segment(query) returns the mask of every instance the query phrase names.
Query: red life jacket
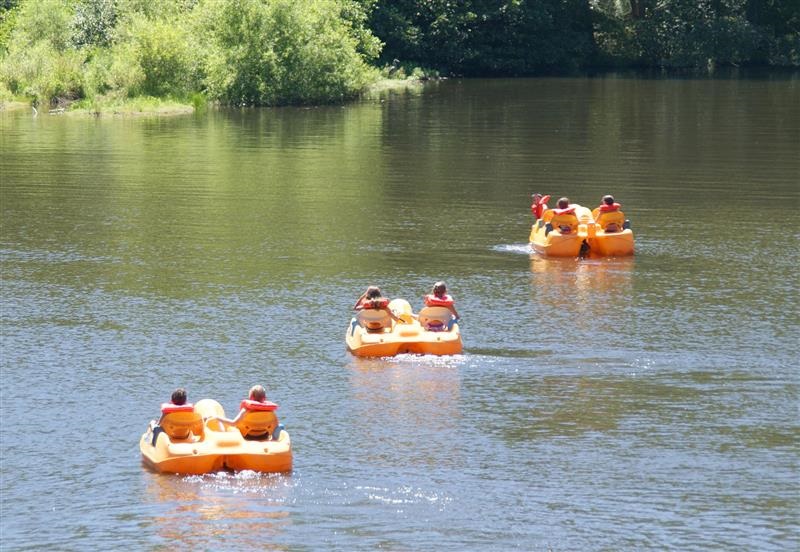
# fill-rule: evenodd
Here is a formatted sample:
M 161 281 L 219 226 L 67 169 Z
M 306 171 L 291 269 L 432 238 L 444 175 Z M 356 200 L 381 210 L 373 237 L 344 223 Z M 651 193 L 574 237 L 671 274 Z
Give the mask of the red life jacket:
M 378 310 L 388 308 L 389 304 L 389 299 L 381 297 L 376 299 L 367 299 L 365 298 L 361 299 L 356 307 L 356 310 L 362 310 L 367 309 Z
M 562 209 L 553 209 L 554 214 L 557 215 L 567 215 L 571 214 L 574 215 L 575 213 L 576 208 L 573 206 L 572 206 Z
M 621 204 L 617 203 L 612 203 L 614 204 L 610 205 L 604 203 L 599 206 L 599 211 L 602 212 L 612 212 L 617 211 L 621 208 Z
M 424 296 L 424 301 L 425 305 L 431 307 L 435 306 L 448 307 L 452 306 L 454 303 L 454 299 L 448 294 L 443 295 L 445 296 L 439 297 L 432 294 L 428 294 Z
M 249 411 L 275 411 L 279 406 L 275 403 L 268 401 L 261 402 L 248 399 L 243 399 L 240 404 L 240 408 Z
M 543 213 L 547 208 L 547 202 L 552 196 L 548 195 L 542 197 L 536 202 L 532 204 L 531 209 L 532 213 L 537 219 L 541 218 Z
M 188 403 L 181 405 L 176 405 L 172 403 L 162 403 L 161 408 L 162 414 L 166 414 L 178 412 L 193 412 L 194 408 L 194 404 Z

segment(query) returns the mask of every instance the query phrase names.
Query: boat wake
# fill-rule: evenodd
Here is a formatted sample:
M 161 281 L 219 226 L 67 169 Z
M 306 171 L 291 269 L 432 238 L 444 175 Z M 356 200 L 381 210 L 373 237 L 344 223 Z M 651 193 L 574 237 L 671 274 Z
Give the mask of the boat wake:
M 532 249 L 529 243 L 523 244 L 503 244 L 492 247 L 492 250 L 497 252 L 518 254 L 529 255 L 532 253 Z

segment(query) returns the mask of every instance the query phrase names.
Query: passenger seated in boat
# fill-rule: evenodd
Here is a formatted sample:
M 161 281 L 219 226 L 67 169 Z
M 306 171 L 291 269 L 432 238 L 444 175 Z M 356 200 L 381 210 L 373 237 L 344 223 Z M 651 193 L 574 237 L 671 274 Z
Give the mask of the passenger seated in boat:
M 403 322 L 403 320 L 395 315 L 389 308 L 389 299 L 384 297 L 379 287 L 375 286 L 369 286 L 365 292 L 358 299 L 352 309 L 359 312 L 357 318 L 360 324 L 368 330 L 378 331 L 391 326 L 391 320 L 398 322 Z
M 151 429 L 153 433 L 152 443 L 155 447 L 158 436 L 163 431 L 173 440 L 184 440 L 193 437 L 203 438 L 203 421 L 200 415 L 194 411 L 194 405 L 187 402 L 187 391 L 183 388 L 178 388 L 171 394 L 171 403 L 162 403 L 161 408 L 162 415 L 157 423 L 151 422 Z
M 576 209 L 575 206 L 570 206 L 569 198 L 563 197 L 557 201 L 557 208 L 549 210 L 545 213 L 544 220 L 549 224 L 544 235 L 548 235 L 553 229 L 557 229 L 562 234 L 570 234 L 576 232 L 578 225 L 578 219 L 575 213 Z
M 460 317 L 454 306 L 454 300 L 452 296 L 448 294 L 446 285 L 443 281 L 439 281 L 434 284 L 431 293 L 424 296 L 423 300 L 426 308 L 422 309 L 418 315 L 418 319 L 421 325 L 427 330 L 435 331 L 440 330 L 450 329 L 454 321 Z
M 279 432 L 279 424 L 276 412 L 278 405 L 267 400 L 265 389 L 260 385 L 255 385 L 249 391 L 248 398 L 240 402 L 240 410 L 236 417 L 232 419 L 217 416 L 211 417 L 228 426 L 233 426 L 237 428 L 245 439 L 254 440 L 277 439 Z
M 544 212 L 548 209 L 547 202 L 550 198 L 550 195 L 544 196 L 539 193 L 533 193 L 532 196 L 531 212 L 536 220 L 541 219 Z
M 594 209 L 592 213 L 595 221 L 605 233 L 613 233 L 622 231 L 626 226 L 625 216 L 620 209 L 621 205 L 615 202 L 614 196 L 608 195 L 603 196 L 601 205 Z

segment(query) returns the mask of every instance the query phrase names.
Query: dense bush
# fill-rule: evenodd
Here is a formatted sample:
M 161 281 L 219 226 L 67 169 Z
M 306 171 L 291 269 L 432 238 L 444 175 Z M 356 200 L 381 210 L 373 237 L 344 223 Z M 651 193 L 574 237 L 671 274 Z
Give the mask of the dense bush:
M 114 30 L 117 20 L 117 0 L 83 0 L 76 5 L 72 24 L 73 28 L 72 41 L 77 47 L 92 45 L 105 47 L 111 44 Z
M 12 94 L 32 97 L 37 103 L 53 103 L 63 100 L 71 100 L 82 96 L 84 89 L 83 72 L 84 54 L 71 48 L 72 24 L 72 11 L 67 3 L 59 0 L 41 0 L 20 4 L 14 11 L 14 27 L 8 37 L 8 48 L 0 62 L 0 79 Z
M 198 24 L 207 52 L 203 58 L 206 86 L 210 97 L 232 105 L 271 105 L 292 103 L 309 104 L 342 99 L 352 97 L 376 78 L 376 72 L 366 62 L 377 54 L 380 44 L 355 22 L 342 16 L 343 7 L 352 7 L 352 3 L 333 0 L 310 0 L 300 3 L 290 0 L 277 0 L 270 2 L 249 1 L 236 4 L 222 0 L 207 0 L 198 7 Z
M 131 77 L 125 85 L 130 95 L 165 96 L 169 95 L 184 96 L 197 89 L 199 82 L 197 71 L 199 50 L 194 44 L 190 33 L 183 27 L 161 19 L 152 20 L 144 16 L 136 15 L 128 20 L 119 31 L 119 43 L 111 50 L 114 54 L 112 65 L 116 64 L 118 74 L 127 70 Z M 111 86 L 119 86 L 123 83 L 118 80 Z
M 4 9 L 0 30 L 0 40 L 9 47 L 0 61 L 0 79 L 12 93 L 32 96 L 40 101 L 80 98 L 83 94 L 116 96 L 195 97 L 199 91 L 223 103 L 238 105 L 262 105 L 323 103 L 352 97 L 378 78 L 378 71 L 368 63 L 378 55 L 381 45 L 365 25 L 367 5 L 356 0 L 182 0 L 155 2 L 148 0 L 24 0 L 14 9 Z

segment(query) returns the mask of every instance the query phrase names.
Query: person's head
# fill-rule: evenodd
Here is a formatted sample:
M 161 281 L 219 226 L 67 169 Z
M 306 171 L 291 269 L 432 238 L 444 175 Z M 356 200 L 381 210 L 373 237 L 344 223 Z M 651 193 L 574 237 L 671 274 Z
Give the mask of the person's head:
M 434 296 L 440 297 L 444 296 L 447 292 L 446 284 L 442 281 L 439 281 L 434 284 L 432 291 Z
M 538 193 L 535 193 L 531 196 L 534 203 L 538 203 L 539 200 L 543 197 L 542 194 Z
M 613 205 L 615 201 L 613 196 L 611 195 L 606 195 L 602 197 L 602 202 L 607 205 Z
M 382 295 L 380 288 L 376 286 L 369 286 L 366 291 L 365 295 L 367 299 L 373 299 L 380 298 Z
M 564 209 L 568 208 L 570 203 L 568 198 L 567 197 L 563 197 L 559 199 L 557 203 L 557 207 L 560 209 Z
M 173 391 L 171 398 L 171 402 L 176 405 L 185 405 L 187 398 L 187 391 L 183 388 L 178 388 Z
M 255 401 L 264 402 L 266 398 L 266 393 L 264 387 L 260 385 L 255 385 L 250 388 L 249 393 L 249 399 Z

